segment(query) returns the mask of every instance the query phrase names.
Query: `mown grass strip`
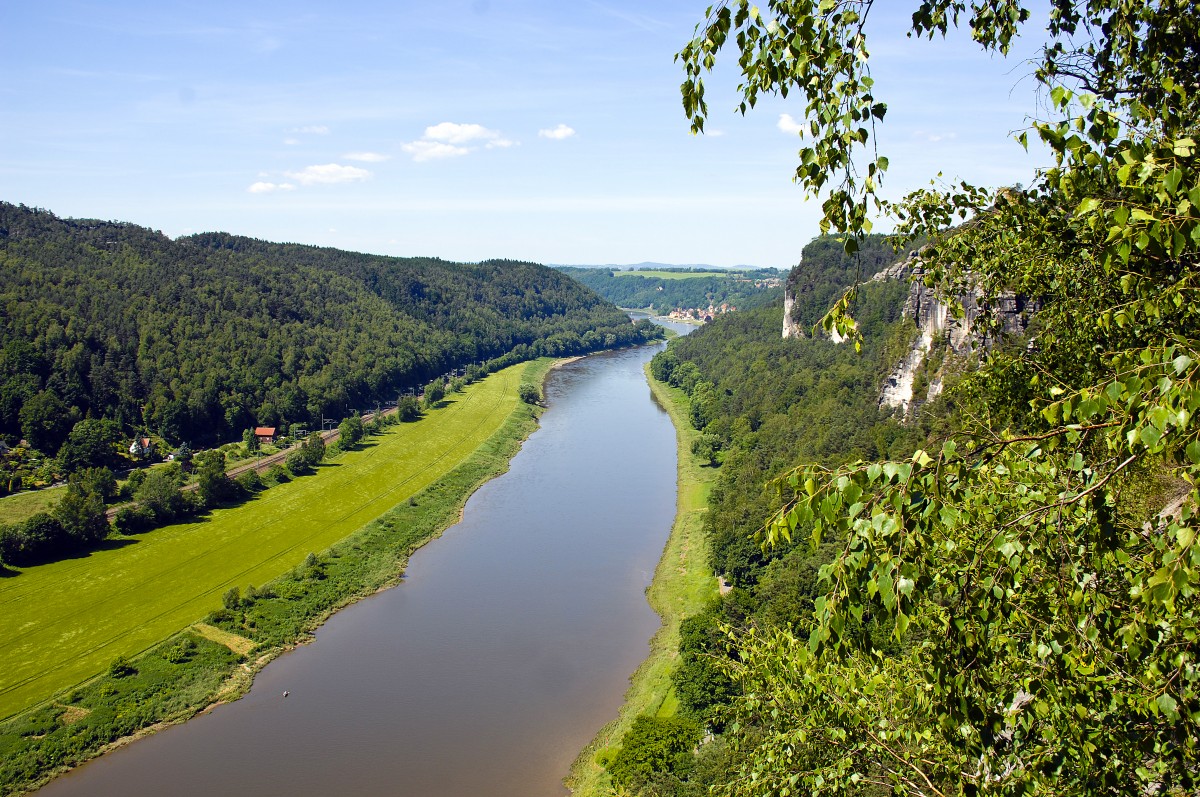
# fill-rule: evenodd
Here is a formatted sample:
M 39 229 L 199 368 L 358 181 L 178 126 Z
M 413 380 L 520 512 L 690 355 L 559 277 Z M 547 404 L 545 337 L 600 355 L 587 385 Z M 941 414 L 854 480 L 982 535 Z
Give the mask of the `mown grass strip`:
M 252 640 L 205 623 L 192 624 L 191 629 L 205 638 L 222 645 L 240 655 L 246 655 L 256 647 L 257 643 Z
M 133 656 L 220 606 L 222 594 L 233 586 L 261 585 L 296 566 L 309 552 L 322 551 L 446 475 L 498 430 L 514 408 L 522 364 L 499 372 L 455 395 L 419 422 L 396 426 L 319 468 L 319 473 L 277 486 L 242 506 L 214 511 L 208 516 L 132 537 L 117 537 L 89 555 L 29 568 L 0 581 L 0 716 L 8 716 L 104 670 L 117 656 Z
M 689 400 L 685 392 L 653 380 L 646 365 L 646 375 L 654 396 L 669 414 L 676 429 L 678 456 L 677 512 L 671 533 L 647 594 L 650 605 L 662 617 L 662 625 L 651 641 L 649 655 L 631 678 L 631 684 L 617 718 L 604 727 L 578 757 L 566 783 L 577 797 L 606 797 L 614 793 L 609 773 L 597 762 L 598 754 L 616 747 L 637 716 L 644 714 L 668 716 L 674 713 L 676 703 L 669 678 L 678 663 L 679 632 L 681 621 L 699 611 L 718 594 L 718 583 L 708 564 L 704 527 L 709 494 L 719 472 L 691 454 L 692 441 L 700 434 L 689 423 Z
M 174 635 L 135 658 L 120 672 L 101 675 L 58 694 L 54 699 L 0 723 L 0 797 L 30 792 L 56 775 L 113 747 L 167 724 L 184 721 L 215 701 L 234 699 L 250 687 L 253 672 L 306 636 L 336 610 L 399 580 L 410 554 L 459 519 L 467 499 L 480 485 L 504 471 L 526 437 L 536 428 L 536 408 L 511 400 L 501 426 L 449 472 L 321 554 L 263 585 L 265 595 L 234 610 L 214 610 L 206 620 L 224 633 L 246 638 L 257 644 L 252 661 L 190 629 Z M 514 383 L 505 386 L 505 396 L 516 397 L 518 381 L 540 384 L 553 361 L 545 359 L 519 366 L 508 374 Z

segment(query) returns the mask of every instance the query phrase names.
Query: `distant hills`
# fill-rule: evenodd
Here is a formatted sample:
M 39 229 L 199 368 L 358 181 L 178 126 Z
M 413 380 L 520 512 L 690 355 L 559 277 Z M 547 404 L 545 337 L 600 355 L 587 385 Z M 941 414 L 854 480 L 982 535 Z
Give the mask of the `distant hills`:
M 759 270 L 765 267 L 748 265 L 726 266 L 717 266 L 706 264 L 672 264 L 647 261 L 633 264 L 549 264 L 551 268 L 560 269 L 603 269 L 624 271 L 665 270 L 688 269 L 700 271 L 742 271 Z
M 12 442 L 22 436 L 52 455 L 78 419 L 109 418 L 126 430 L 152 431 L 174 442 L 208 443 L 239 437 L 247 426 L 315 422 L 383 401 L 455 368 L 486 369 L 541 355 L 566 355 L 637 341 L 654 332 L 634 324 L 610 303 L 560 272 L 534 263 L 503 261 L 462 264 L 431 258 L 394 258 L 212 233 L 174 239 L 135 224 L 59 217 L 48 211 L 0 202 L 0 435 Z

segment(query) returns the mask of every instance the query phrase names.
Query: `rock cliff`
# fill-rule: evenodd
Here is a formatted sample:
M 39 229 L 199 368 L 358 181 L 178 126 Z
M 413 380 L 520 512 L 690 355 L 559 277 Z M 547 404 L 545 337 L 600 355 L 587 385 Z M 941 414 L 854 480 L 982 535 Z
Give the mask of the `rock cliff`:
M 979 346 L 987 347 L 992 341 L 975 331 L 981 315 L 989 311 L 997 318 L 1001 336 L 1019 336 L 1025 334 L 1034 305 L 1021 297 L 1010 294 L 1003 295 L 987 303 L 978 289 L 953 298 L 962 310 L 956 318 L 949 305 L 924 284 L 924 268 L 916 255 L 874 274 L 872 281 L 908 279 L 910 287 L 903 311 L 904 317 L 912 319 L 918 327 L 918 337 L 884 383 L 879 402 L 881 408 L 897 408 L 906 415 L 917 406 L 938 397 L 943 388 L 947 365 L 956 360 L 961 362 Z

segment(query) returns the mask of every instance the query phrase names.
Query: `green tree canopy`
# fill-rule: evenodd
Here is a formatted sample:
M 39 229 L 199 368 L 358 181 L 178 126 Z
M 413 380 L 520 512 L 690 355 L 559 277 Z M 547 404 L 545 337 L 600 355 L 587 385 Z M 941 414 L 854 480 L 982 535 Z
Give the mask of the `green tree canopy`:
M 117 445 L 122 441 L 122 433 L 118 423 L 105 419 L 85 419 L 75 424 L 59 451 L 58 459 L 63 472 L 70 473 L 86 468 L 105 467 L 113 463 L 117 458 Z
M 1200 405 L 1200 165 L 1197 161 L 1200 17 L 1187 0 L 1050 0 L 1040 61 L 1031 67 L 1042 103 L 1030 102 L 1031 133 L 1052 151 L 1056 164 L 1021 189 L 990 190 L 966 184 L 915 192 L 896 204 L 879 198 L 888 161 L 875 147 L 875 129 L 887 112 L 870 76 L 870 1 L 774 0 L 761 9 L 739 0 L 714 6 L 684 51 L 683 106 L 697 131 L 707 115 L 702 78 L 725 47 L 734 49 L 743 78 L 739 89 L 743 112 L 764 94 L 800 95 L 806 113 L 796 181 L 824 204 L 823 228 L 846 234 L 848 252 L 880 213 L 894 217 L 902 241 L 928 240 L 921 252 L 926 282 L 950 302 L 969 290 L 986 310 L 1013 292 L 1039 300 L 1033 346 L 993 347 L 958 393 L 969 422 L 950 440 L 903 462 L 856 463 L 832 470 L 804 465 L 776 483 L 784 506 L 767 528 L 766 544 L 802 538 L 836 545 L 810 616 L 796 626 L 740 637 L 734 726 L 747 753 L 740 775 L 722 786 L 721 794 L 856 793 L 867 787 L 902 794 L 1193 793 L 1197 786 L 1200 703 L 1197 519 L 1200 440 L 1191 418 Z M 911 36 L 928 38 L 964 26 L 983 50 L 1004 56 L 1032 19 L 1020 0 L 926 0 L 913 4 Z M 825 318 L 824 325 L 853 336 L 852 292 Z M 859 632 L 866 620 L 886 624 L 898 645 L 889 653 Z M 987 312 L 976 331 L 989 332 Z

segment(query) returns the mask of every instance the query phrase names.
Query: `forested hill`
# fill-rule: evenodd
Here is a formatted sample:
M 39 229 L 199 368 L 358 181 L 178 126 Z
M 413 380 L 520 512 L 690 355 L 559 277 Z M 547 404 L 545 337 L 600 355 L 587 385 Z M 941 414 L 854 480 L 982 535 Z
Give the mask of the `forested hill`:
M 128 430 L 146 429 L 174 441 L 208 442 L 236 437 L 249 425 L 281 425 L 344 416 L 354 408 L 385 401 L 450 369 L 501 358 L 512 361 L 539 355 L 569 354 L 638 340 L 654 332 L 630 320 L 600 296 L 554 270 L 534 264 L 497 261 L 466 265 L 431 259 L 390 258 L 315 247 L 273 243 L 215 233 L 172 240 L 156 231 L 125 223 L 59 218 L 48 212 L 0 202 L 0 299 L 3 351 L 0 355 L 0 432 L 9 437 L 25 436 L 51 455 L 78 418 L 106 416 Z
M 771 269 L 760 269 L 722 273 L 681 269 L 642 271 L 617 271 L 607 268 L 558 267 L 565 273 L 620 307 L 644 309 L 651 308 L 663 314 L 675 309 L 706 308 L 710 305 L 719 306 L 724 303 L 742 309 L 763 306 L 779 299 L 782 294 L 781 282 L 786 273 Z

